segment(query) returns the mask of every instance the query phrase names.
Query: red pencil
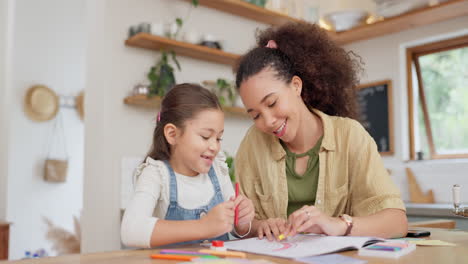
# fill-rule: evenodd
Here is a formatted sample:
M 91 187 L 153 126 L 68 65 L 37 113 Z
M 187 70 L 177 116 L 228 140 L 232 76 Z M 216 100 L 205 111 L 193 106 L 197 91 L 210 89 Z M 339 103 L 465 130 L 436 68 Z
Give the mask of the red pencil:
M 238 224 L 238 206 L 236 206 L 235 209 L 235 216 L 234 225 L 237 226 Z M 239 184 L 237 181 L 235 184 L 235 194 L 236 198 L 238 197 L 239 193 Z

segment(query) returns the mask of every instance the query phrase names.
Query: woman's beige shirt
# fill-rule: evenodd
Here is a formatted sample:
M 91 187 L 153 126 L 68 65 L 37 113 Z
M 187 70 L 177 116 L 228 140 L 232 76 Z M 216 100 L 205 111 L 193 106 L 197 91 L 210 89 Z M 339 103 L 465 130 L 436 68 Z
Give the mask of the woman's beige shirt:
M 324 131 L 322 145 L 319 152 L 319 178 L 315 206 L 327 215 L 336 216 L 345 213 L 354 216 L 367 216 L 387 208 L 394 208 L 406 210 L 398 189 L 393 182 L 384 166 L 374 141 L 364 128 L 355 120 L 327 115 L 317 110 L 313 110 L 322 120 Z M 287 218 L 288 194 L 285 164 L 285 151 L 275 136 L 266 134 L 252 126 L 248 131 L 239 148 L 235 161 L 236 180 L 240 182 L 242 192 L 253 201 L 257 219 L 278 218 Z

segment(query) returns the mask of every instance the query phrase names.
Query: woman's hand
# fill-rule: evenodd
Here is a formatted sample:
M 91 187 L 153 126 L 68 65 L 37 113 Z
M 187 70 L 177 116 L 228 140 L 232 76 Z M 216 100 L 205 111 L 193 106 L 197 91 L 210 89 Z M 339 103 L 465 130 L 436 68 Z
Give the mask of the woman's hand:
M 232 229 L 234 218 L 234 201 L 230 200 L 219 204 L 214 207 L 210 210 L 206 216 L 201 218 L 200 221 L 205 230 L 207 234 L 207 238 L 216 237 L 231 231 Z
M 303 206 L 302 208 L 296 211 L 289 216 L 288 221 L 290 224 L 290 228 L 287 236 L 292 236 L 298 233 L 303 232 L 331 235 L 332 236 L 341 236 L 346 232 L 347 226 L 345 222 L 339 218 L 333 217 L 326 215 L 314 206 Z
M 277 239 L 280 234 L 285 234 L 289 229 L 288 223 L 285 219 L 277 218 L 269 218 L 271 219 L 264 220 L 260 220 L 260 223 L 257 229 L 257 234 L 259 238 L 259 239 L 263 239 L 265 235 L 269 241 L 272 241 Z

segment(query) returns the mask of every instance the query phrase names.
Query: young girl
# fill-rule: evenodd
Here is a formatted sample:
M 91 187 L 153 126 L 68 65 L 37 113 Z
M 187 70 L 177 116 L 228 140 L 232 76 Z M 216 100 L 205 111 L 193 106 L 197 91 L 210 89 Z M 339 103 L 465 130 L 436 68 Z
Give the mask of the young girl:
M 203 87 L 192 84 L 180 84 L 171 89 L 163 99 L 153 136 L 153 145 L 144 163 L 139 166 L 136 173 L 137 180 L 134 195 L 124 214 L 121 229 L 122 242 L 127 246 L 138 247 L 151 247 L 182 242 L 187 243 L 201 242 L 205 240 L 227 240 L 230 230 L 239 237 L 245 236 L 250 232 L 251 222 L 254 216 L 254 209 L 251 201 L 240 194 L 236 199 L 229 176 L 225 158 L 219 151 L 224 128 L 224 115 L 216 96 Z M 238 208 L 238 225 L 233 228 L 236 205 Z

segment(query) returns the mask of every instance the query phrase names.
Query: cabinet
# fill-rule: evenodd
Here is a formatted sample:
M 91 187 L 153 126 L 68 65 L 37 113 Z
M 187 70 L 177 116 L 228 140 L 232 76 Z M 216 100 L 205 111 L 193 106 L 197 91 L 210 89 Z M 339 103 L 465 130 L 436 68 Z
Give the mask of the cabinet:
M 6 260 L 8 259 L 9 245 L 9 232 L 10 224 L 6 222 L 4 222 L 0 220 L 0 260 Z

